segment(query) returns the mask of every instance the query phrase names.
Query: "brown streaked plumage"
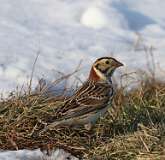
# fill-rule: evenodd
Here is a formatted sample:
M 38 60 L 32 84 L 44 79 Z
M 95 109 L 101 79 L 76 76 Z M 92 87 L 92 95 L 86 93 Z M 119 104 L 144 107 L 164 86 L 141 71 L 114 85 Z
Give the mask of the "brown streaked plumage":
M 78 126 L 83 125 L 87 128 L 96 122 L 99 117 L 104 115 L 104 114 L 107 110 L 109 105 L 111 102 L 113 95 L 113 85 L 111 79 L 111 77 L 116 68 L 117 68 L 123 65 L 122 63 L 111 57 L 104 57 L 97 59 L 92 66 L 89 76 L 88 80 L 79 88 L 75 94 L 68 99 L 62 107 L 58 108 L 56 120 L 52 123 L 48 125 L 48 129 L 52 129 L 57 126 L 63 126 L 67 125 L 70 126 Z

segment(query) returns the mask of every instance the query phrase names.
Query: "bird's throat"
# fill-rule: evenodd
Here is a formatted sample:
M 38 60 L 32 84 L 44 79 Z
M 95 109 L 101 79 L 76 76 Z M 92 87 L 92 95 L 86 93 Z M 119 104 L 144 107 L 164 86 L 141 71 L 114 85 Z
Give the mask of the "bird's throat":
M 92 67 L 90 72 L 89 79 L 93 81 L 97 81 L 104 80 L 107 78 L 101 73 L 99 72 L 101 71 L 97 71 L 94 67 Z

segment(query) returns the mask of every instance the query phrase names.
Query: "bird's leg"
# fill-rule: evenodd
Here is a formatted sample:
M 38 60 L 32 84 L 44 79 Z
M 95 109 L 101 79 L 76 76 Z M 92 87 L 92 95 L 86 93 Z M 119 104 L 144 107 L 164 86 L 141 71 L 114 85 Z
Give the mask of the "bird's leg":
M 48 128 L 46 124 L 43 129 L 39 132 L 39 136 L 40 136 L 48 130 Z
M 89 131 L 90 131 L 92 127 L 92 124 L 90 122 L 86 124 L 85 123 L 84 128 Z
M 41 135 L 42 134 L 48 130 L 53 130 L 54 129 L 56 125 L 55 126 L 56 123 L 49 124 L 45 123 L 44 127 L 39 133 L 40 137 Z
M 44 128 L 39 132 L 39 136 L 43 135 L 41 134 L 47 131 L 48 130 L 47 127 L 48 124 L 45 122 L 44 122 L 40 119 L 38 119 L 38 122 L 43 125 L 44 125 Z

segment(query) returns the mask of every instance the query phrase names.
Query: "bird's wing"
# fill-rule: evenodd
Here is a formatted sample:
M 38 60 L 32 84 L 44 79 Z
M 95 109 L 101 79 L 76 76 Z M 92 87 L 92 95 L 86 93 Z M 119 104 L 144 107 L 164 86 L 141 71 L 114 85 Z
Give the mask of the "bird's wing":
M 112 85 L 111 85 L 107 83 L 103 83 L 87 81 L 70 99 L 66 101 L 65 105 L 60 108 L 59 111 L 59 118 L 65 119 L 73 117 L 75 117 L 93 112 L 103 108 L 108 105 L 107 104 L 111 95 L 108 93 L 113 93 L 113 90 Z

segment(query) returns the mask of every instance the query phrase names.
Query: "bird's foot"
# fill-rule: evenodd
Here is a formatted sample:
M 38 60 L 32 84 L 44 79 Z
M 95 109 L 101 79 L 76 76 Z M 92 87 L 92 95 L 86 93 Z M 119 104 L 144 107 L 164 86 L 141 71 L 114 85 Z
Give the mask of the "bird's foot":
M 92 124 L 90 123 L 88 123 L 84 125 L 84 128 L 89 131 L 91 130 L 92 126 Z

